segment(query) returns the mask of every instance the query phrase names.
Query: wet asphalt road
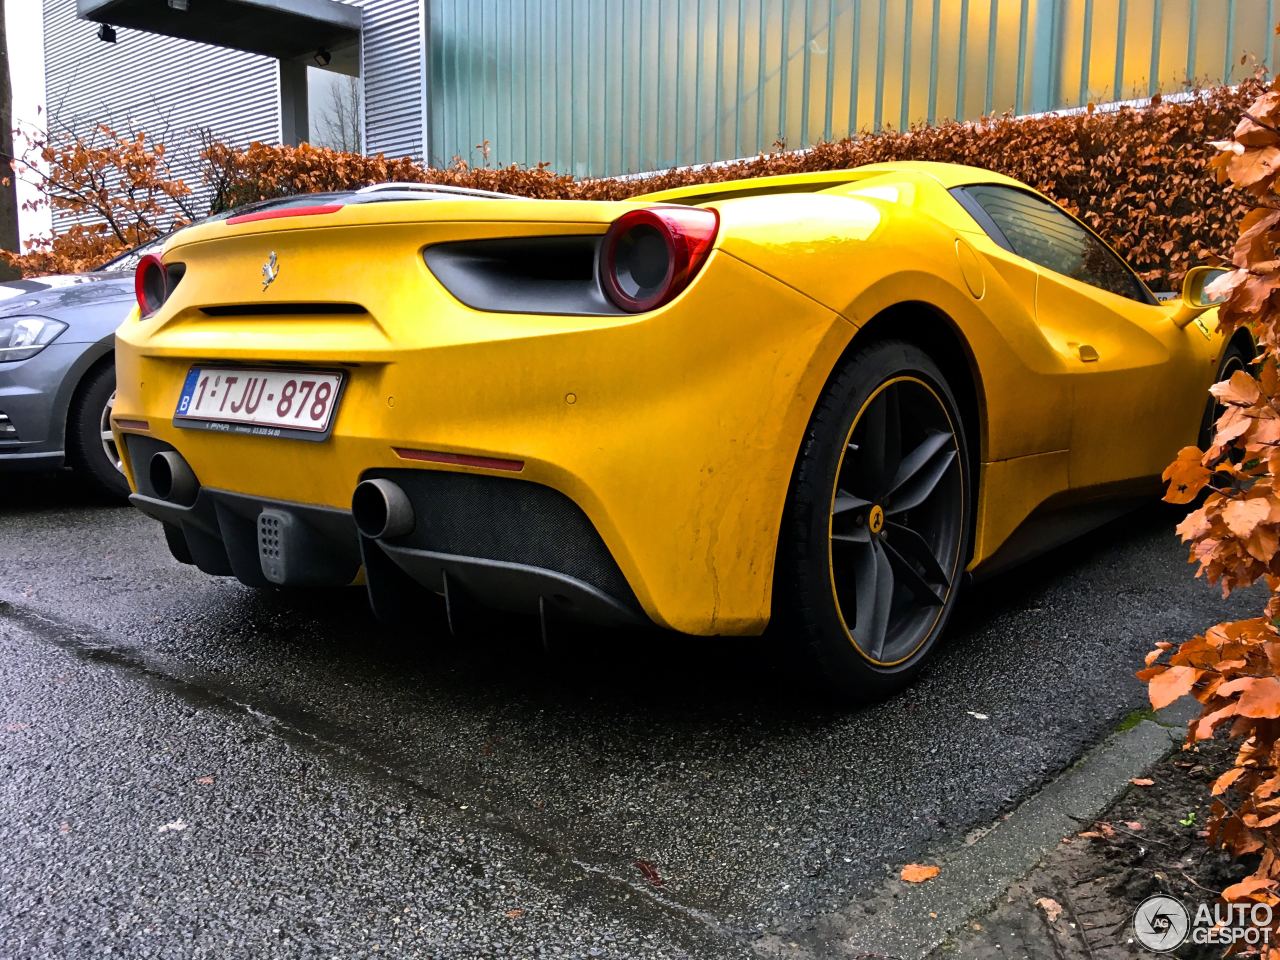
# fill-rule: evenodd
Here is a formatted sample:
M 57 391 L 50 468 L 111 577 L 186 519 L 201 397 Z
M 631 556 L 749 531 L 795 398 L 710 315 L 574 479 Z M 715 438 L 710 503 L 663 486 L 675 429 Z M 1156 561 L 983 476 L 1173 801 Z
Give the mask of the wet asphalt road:
M 1252 605 L 1247 595 L 1225 602 L 1193 577 L 1167 508 L 1150 508 L 969 593 L 945 649 L 915 687 L 889 703 L 856 711 L 832 710 L 795 686 L 768 642 L 589 633 L 563 639 L 549 655 L 523 631 L 449 639 L 440 611 L 425 611 L 420 632 L 395 634 L 372 621 L 360 590 L 295 594 L 258 592 L 172 562 L 156 524 L 126 508 L 100 505 L 65 478 L 0 478 L 0 957 L 748 956 L 759 933 L 803 930 L 813 917 L 855 901 L 899 867 L 999 817 L 1145 701 L 1132 672 L 1156 639 L 1178 639 Z M 638 861 L 651 865 L 662 885 L 651 885 Z

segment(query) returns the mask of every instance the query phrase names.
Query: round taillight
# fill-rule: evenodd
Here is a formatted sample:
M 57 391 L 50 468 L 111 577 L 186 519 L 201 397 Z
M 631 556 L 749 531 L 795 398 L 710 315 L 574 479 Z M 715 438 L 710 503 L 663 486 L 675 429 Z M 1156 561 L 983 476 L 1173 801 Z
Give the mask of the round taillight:
M 612 223 L 602 242 L 599 271 L 601 286 L 610 300 L 621 309 L 631 312 L 651 311 L 674 298 L 689 284 L 709 255 L 718 229 L 718 215 L 714 209 L 690 207 L 665 206 L 643 208 L 627 212 Z
M 139 259 L 135 274 L 135 292 L 141 315 L 147 316 L 157 311 L 167 299 L 169 291 L 165 267 L 160 257 L 154 254 L 148 254 Z

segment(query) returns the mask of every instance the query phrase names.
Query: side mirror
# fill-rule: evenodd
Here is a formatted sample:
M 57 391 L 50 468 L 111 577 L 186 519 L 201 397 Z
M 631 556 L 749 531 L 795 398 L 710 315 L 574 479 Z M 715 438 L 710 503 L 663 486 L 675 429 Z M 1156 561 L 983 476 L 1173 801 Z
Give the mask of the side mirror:
M 1173 322 L 1179 327 L 1184 327 L 1201 314 L 1224 300 L 1224 297 L 1210 298 L 1205 291 L 1206 285 L 1229 272 L 1220 268 L 1205 266 L 1195 266 L 1185 274 L 1180 301 L 1175 301 L 1176 306 L 1172 316 Z

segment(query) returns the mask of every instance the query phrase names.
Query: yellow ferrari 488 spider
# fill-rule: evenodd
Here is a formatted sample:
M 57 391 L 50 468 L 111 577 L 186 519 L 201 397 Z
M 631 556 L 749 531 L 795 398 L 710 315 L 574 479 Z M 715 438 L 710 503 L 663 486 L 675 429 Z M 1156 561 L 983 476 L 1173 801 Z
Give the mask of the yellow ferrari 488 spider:
M 335 586 L 363 580 L 378 616 L 411 617 L 442 595 L 452 617 L 477 603 L 555 620 L 655 624 L 691 635 L 754 635 L 777 623 L 780 639 L 809 651 L 833 685 L 856 696 L 879 696 L 906 681 L 936 645 L 967 576 L 996 570 L 1097 525 L 1156 489 L 1162 468 L 1207 425 L 1207 386 L 1252 356 L 1247 338 L 1224 342 L 1204 315 L 1206 267 L 1191 272 L 1180 298 L 1162 303 L 1101 239 L 1050 201 L 1016 181 L 978 169 L 922 162 L 695 186 L 620 202 L 532 200 L 428 185 L 394 184 L 307 198 L 185 230 L 137 268 L 138 309 L 118 331 L 115 427 L 137 507 L 158 520 L 177 559 L 258 586 Z

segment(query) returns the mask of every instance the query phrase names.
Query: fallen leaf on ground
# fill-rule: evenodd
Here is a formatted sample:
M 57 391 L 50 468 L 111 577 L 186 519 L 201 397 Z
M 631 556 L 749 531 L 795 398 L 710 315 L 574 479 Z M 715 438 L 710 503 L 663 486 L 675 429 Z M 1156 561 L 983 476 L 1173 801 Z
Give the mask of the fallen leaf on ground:
M 525 911 L 519 908 L 513 908 L 505 912 L 505 916 L 510 919 L 519 919 L 524 915 Z
M 934 911 L 930 911 L 928 916 L 932 919 L 936 919 L 939 915 Z
M 206 775 L 195 778 L 195 782 L 199 785 L 206 786 L 214 784 L 215 780 L 213 776 Z
M 1051 923 L 1056 922 L 1061 915 L 1063 910 L 1062 906 L 1054 899 L 1047 897 L 1042 897 L 1036 900 L 1036 904 L 1042 909 L 1047 919 Z
M 653 886 L 657 887 L 663 885 L 664 881 L 653 864 L 646 860 L 641 859 L 634 861 L 634 865 L 639 869 L 649 883 Z
M 1141 822 L 1137 821 L 1128 821 L 1124 823 L 1128 829 L 1135 832 L 1139 832 L 1143 830 L 1143 826 Z
M 921 883 L 936 877 L 940 872 L 940 867 L 932 865 L 909 864 L 903 867 L 900 875 L 902 880 L 912 883 Z
M 1222 898 L 1228 902 L 1239 900 L 1262 891 L 1270 891 L 1274 889 L 1277 883 L 1276 881 L 1265 877 L 1255 875 L 1247 877 L 1243 880 L 1226 888 L 1221 894 Z
M 1132 785 L 1140 787 L 1151 787 L 1155 782 L 1150 778 L 1132 778 L 1130 781 Z
M 1117 833 L 1110 823 L 1104 822 L 1099 822 L 1095 824 L 1096 829 L 1081 832 L 1077 836 L 1084 838 L 1108 839 L 1113 838 Z

